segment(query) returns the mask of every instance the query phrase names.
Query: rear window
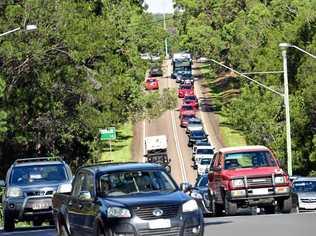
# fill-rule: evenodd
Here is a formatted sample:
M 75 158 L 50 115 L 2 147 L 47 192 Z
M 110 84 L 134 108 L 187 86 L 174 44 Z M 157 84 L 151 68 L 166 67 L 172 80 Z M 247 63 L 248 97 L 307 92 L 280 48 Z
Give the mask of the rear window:
M 67 175 L 63 164 L 57 164 L 53 165 L 51 164 L 49 165 L 42 165 L 22 166 L 18 166 L 13 168 L 12 170 L 10 182 L 13 185 L 21 185 L 19 186 L 28 185 L 38 184 L 51 183 L 57 183 L 62 182 L 67 180 Z

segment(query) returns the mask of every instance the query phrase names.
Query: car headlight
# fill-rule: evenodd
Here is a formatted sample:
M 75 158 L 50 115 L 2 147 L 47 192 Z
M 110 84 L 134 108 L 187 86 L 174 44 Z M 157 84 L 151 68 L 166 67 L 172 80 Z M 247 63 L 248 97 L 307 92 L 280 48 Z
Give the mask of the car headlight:
M 202 199 L 203 198 L 201 194 L 198 192 L 194 191 L 191 193 L 191 197 L 197 199 Z
M 281 184 L 285 183 L 285 178 L 282 176 L 278 176 L 276 177 L 275 178 L 275 184 Z
M 70 193 L 72 190 L 72 184 L 68 183 L 64 183 L 60 185 L 59 184 L 57 191 L 59 193 Z
M 236 179 L 232 180 L 232 185 L 234 188 L 243 187 L 245 186 L 244 183 L 243 179 Z
M 107 211 L 107 216 L 110 218 L 130 218 L 131 216 L 131 214 L 129 210 L 125 208 L 117 207 L 109 207 Z
M 16 198 L 18 197 L 22 197 L 23 195 L 23 194 L 22 190 L 18 187 L 10 187 L 7 189 L 6 196 L 9 197 Z
M 194 199 L 188 201 L 182 205 L 182 211 L 185 212 L 192 212 L 198 210 L 198 206 L 195 200 L 192 200 Z

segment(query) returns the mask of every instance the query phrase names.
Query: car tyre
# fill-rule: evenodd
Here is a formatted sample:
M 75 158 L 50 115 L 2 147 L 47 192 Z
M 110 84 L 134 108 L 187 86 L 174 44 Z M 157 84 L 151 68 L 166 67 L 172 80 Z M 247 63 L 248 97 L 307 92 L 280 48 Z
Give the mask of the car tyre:
M 225 208 L 225 214 L 228 216 L 233 216 L 237 214 L 237 203 L 234 203 L 229 200 L 227 196 L 225 196 L 224 206 Z
M 278 201 L 278 205 L 281 212 L 282 213 L 287 214 L 291 212 L 292 208 L 292 197 L 289 197 L 289 198 L 282 200 Z
M 40 227 L 42 225 L 43 221 L 38 219 L 37 220 L 33 220 L 33 226 L 36 227 Z
M 4 220 L 3 218 L 4 224 L 4 231 L 9 232 L 14 231 L 15 227 L 15 219 L 11 217 L 10 216 L 5 210 L 4 212 Z
M 276 210 L 274 205 L 268 205 L 270 206 L 265 206 L 264 209 L 265 214 L 275 214 Z

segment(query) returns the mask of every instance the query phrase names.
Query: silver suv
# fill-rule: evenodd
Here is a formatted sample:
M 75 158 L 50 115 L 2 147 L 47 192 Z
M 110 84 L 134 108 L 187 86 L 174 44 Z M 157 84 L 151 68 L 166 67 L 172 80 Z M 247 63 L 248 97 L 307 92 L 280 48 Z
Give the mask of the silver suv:
M 4 227 L 4 231 L 13 231 L 15 228 L 15 223 L 18 221 L 32 221 L 34 226 L 40 226 L 45 221 L 52 223 L 52 197 L 55 192 L 67 192 L 71 187 L 72 173 L 69 167 L 62 159 L 58 158 L 44 157 L 46 158 L 39 158 L 17 159 L 7 172 L 5 183 L 5 191 L 3 195 L 3 205 Z

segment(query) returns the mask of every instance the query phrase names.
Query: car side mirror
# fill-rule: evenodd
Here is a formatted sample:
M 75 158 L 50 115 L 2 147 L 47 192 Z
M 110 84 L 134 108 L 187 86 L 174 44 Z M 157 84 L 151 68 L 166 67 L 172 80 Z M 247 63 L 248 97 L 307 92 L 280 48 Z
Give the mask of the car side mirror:
M 186 193 L 187 192 L 191 190 L 192 190 L 192 185 L 190 183 L 184 182 L 186 183 L 181 183 L 180 186 L 180 190 Z
M 80 201 L 91 201 L 92 199 L 91 193 L 88 191 L 81 191 L 78 198 Z
M 215 172 L 219 172 L 223 169 L 222 168 L 219 164 L 219 166 L 216 166 L 211 169 Z
M 0 180 L 0 188 L 4 188 L 5 186 L 5 181 L 4 180 Z

